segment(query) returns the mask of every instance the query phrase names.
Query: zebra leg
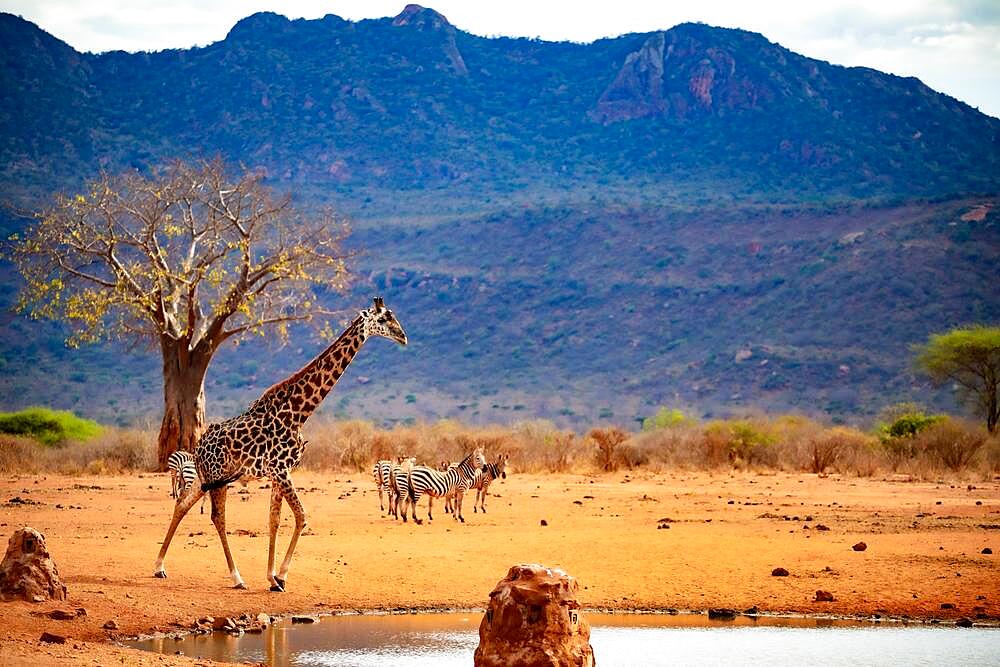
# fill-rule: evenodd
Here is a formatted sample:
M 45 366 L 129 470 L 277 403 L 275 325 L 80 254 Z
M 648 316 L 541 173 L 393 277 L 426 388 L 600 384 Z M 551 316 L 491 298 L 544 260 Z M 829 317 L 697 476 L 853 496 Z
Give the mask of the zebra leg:
M 428 495 L 428 521 L 433 521 L 432 513 L 432 509 L 434 496 L 429 494 Z
M 456 491 L 455 498 L 455 505 L 453 508 L 453 519 L 460 521 L 464 523 L 464 518 L 462 515 L 462 508 L 464 496 L 464 489 L 460 488 Z
M 269 547 L 267 572 L 272 592 L 282 592 L 285 590 L 276 581 L 274 565 L 276 540 L 277 533 L 280 522 L 281 506 L 283 498 L 282 492 L 280 486 L 276 483 L 272 483 L 271 490 L 271 500 L 269 518 Z
M 385 511 L 385 509 L 383 497 L 383 488 L 380 484 L 378 488 L 378 489 L 380 504 L 380 512 Z
M 486 497 L 487 499 L 489 485 L 485 483 L 482 489 L 481 509 L 483 513 L 486 513 Z
M 478 512 L 477 505 L 479 504 L 481 493 L 482 492 L 481 487 L 480 487 L 476 489 L 476 496 L 474 500 L 474 506 L 473 504 L 474 513 Z
M 412 517 L 414 521 L 417 525 L 422 525 L 423 521 L 417 517 L 417 504 L 420 498 L 419 494 L 409 497 L 407 502 L 411 504 L 412 512 Z M 405 520 L 405 505 L 404 504 L 404 522 Z
M 298 498 L 293 483 L 287 475 L 282 477 L 280 482 L 282 495 L 288 503 L 295 518 L 295 527 L 278 575 L 275 578 L 275 582 L 284 589 L 291 560 L 299 538 L 306 525 L 305 512 L 301 502 Z
M 210 490 L 211 510 L 211 517 L 220 538 L 230 573 L 233 580 L 233 589 L 246 589 L 246 585 L 234 563 L 226 534 L 225 519 L 225 509 L 228 486 Z
M 164 559 L 176 530 L 181 521 L 187 513 L 204 493 L 197 484 L 190 486 L 184 494 L 179 498 L 175 506 L 171 522 L 158 555 L 154 568 L 154 578 L 167 578 L 163 563 Z

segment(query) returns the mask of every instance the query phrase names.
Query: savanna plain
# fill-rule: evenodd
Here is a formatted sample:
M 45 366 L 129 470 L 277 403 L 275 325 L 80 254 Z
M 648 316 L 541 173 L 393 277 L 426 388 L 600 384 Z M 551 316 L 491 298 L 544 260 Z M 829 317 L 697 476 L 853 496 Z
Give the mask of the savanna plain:
M 21 440 L 5 440 L 5 455 L 18 455 L 26 471 L 14 472 L 8 457 L 0 484 L 0 526 L 6 534 L 27 524 L 42 532 L 68 590 L 67 601 L 36 604 L 15 601 L 0 606 L 3 664 L 192 664 L 192 658 L 146 654 L 117 645 L 114 641 L 146 633 L 183 633 L 205 616 L 484 608 L 490 590 L 513 563 L 536 562 L 564 569 L 578 579 L 584 608 L 623 611 L 705 610 L 724 606 L 733 610 L 951 622 L 964 617 L 986 625 L 1000 618 L 1000 571 L 992 551 L 1000 546 L 1000 481 L 986 464 L 955 472 L 927 461 L 880 458 L 857 435 L 786 419 L 743 424 L 778 434 L 765 451 L 735 455 L 725 442 L 715 464 L 704 458 L 713 445 L 712 426 L 674 426 L 617 440 L 611 428 L 576 437 L 537 423 L 511 429 L 475 430 L 449 423 L 384 431 L 358 423 L 322 427 L 313 432 L 315 445 L 295 478 L 308 516 L 308 528 L 297 548 L 285 593 L 269 593 L 266 577 L 268 492 L 264 480 L 230 488 L 227 515 L 228 540 L 250 590 L 233 590 L 210 514 L 193 510 L 183 522 L 166 559 L 167 579 L 152 578 L 152 565 L 172 512 L 169 477 L 97 455 L 132 452 L 134 465 L 152 454 L 141 433 L 106 433 L 88 447 L 90 462 L 55 461 L 49 449 L 25 460 L 36 445 Z M 484 512 L 473 512 L 467 497 L 462 524 L 434 503 L 434 520 L 419 526 L 385 517 L 368 465 L 380 452 L 401 448 L 446 459 L 474 444 L 511 454 L 508 478 L 494 482 Z M 819 472 L 809 472 L 819 443 L 833 438 L 842 444 Z M 67 636 L 66 644 L 38 644 L 43 630 Z M 48 611 L 86 609 L 72 620 L 51 620 Z M 277 545 L 281 554 L 292 530 L 287 511 Z M 815 601 L 818 589 L 832 593 L 833 601 Z M 796 446 L 803 465 L 790 466 Z M 990 452 L 979 450 L 976 461 L 986 461 Z M 426 518 L 426 499 L 417 512 Z

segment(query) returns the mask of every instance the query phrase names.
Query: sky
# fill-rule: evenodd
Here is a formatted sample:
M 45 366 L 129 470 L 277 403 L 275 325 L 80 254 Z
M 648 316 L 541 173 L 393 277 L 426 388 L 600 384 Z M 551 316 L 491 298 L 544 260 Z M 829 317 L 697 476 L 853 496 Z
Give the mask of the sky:
M 427 0 L 423 4 L 444 14 L 455 27 L 484 37 L 501 35 L 582 42 L 629 33 L 666 29 L 685 21 L 752 30 L 798 53 L 842 65 L 869 67 L 904 76 L 915 76 L 934 89 L 953 96 L 992 116 L 1000 117 L 1000 0 L 696 0 L 615 0 L 611 3 L 581 0 Z M 405 0 L 100 0 L 0 0 L 0 10 L 22 16 L 81 51 L 101 52 L 110 50 L 149 51 L 205 45 L 223 39 L 237 20 L 258 11 L 275 11 L 291 18 L 317 18 L 331 13 L 352 20 L 393 16 L 402 10 Z

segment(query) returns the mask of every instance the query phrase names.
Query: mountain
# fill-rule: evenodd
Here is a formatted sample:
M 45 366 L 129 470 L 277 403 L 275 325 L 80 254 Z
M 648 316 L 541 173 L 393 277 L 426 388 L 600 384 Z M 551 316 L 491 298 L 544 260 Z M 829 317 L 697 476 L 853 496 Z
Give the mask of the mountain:
M 385 419 L 458 415 L 479 421 L 544 416 L 579 427 L 601 418 L 627 424 L 667 402 L 704 415 L 749 409 L 794 410 L 856 420 L 895 400 L 918 398 L 942 407 L 951 404 L 947 391 L 932 392 L 910 374 L 908 345 L 939 329 L 970 321 L 1000 321 L 995 285 L 999 251 L 1000 121 L 913 80 L 862 68 L 845 68 L 793 53 L 758 34 L 697 24 L 581 44 L 475 36 L 458 29 L 433 10 L 410 4 L 395 18 L 349 22 L 335 16 L 293 21 L 267 12 L 237 22 L 225 39 L 207 47 L 149 53 L 80 54 L 26 20 L 0 13 L 0 197 L 31 207 L 54 190 L 71 190 L 99 170 L 143 169 L 168 157 L 216 154 L 263 171 L 276 190 L 291 190 L 304 206 L 332 203 L 355 218 L 355 243 L 365 249 L 357 291 L 340 304 L 351 309 L 379 290 L 402 319 L 413 342 L 408 350 L 367 352 L 352 369 L 356 381 L 328 400 L 330 413 Z M 5 407 L 42 402 L 126 423 L 156 413 L 158 380 L 156 360 L 137 350 L 124 359 L 113 347 L 66 351 L 57 328 L 4 314 L 0 380 Z M 298 339 L 283 351 L 251 346 L 223 353 L 209 372 L 209 411 L 226 415 L 312 355 L 317 343 Z M 5 266 L 0 300 L 11 304 L 15 280 Z

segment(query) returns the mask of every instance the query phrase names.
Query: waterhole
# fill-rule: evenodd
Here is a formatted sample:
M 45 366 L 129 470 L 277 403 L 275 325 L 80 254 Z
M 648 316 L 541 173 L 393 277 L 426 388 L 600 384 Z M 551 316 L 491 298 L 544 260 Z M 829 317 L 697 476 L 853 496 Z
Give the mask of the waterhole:
M 975 665 L 1000 664 L 1000 628 L 958 628 L 953 626 L 885 624 L 810 618 L 739 617 L 731 621 L 713 621 L 702 615 L 585 614 L 592 627 L 591 640 L 597 663 L 600 667 L 658 665 L 841 665 L 855 667 L 860 664 L 899 665 Z M 220 633 L 186 637 L 182 642 L 170 637 L 132 642 L 130 646 L 156 652 L 225 661 L 263 663 L 276 666 L 368 667 L 394 665 L 472 666 L 482 612 L 458 613 L 386 615 L 342 615 L 327 617 L 312 625 L 292 625 L 287 619 L 278 622 L 261 634 L 236 637 Z

